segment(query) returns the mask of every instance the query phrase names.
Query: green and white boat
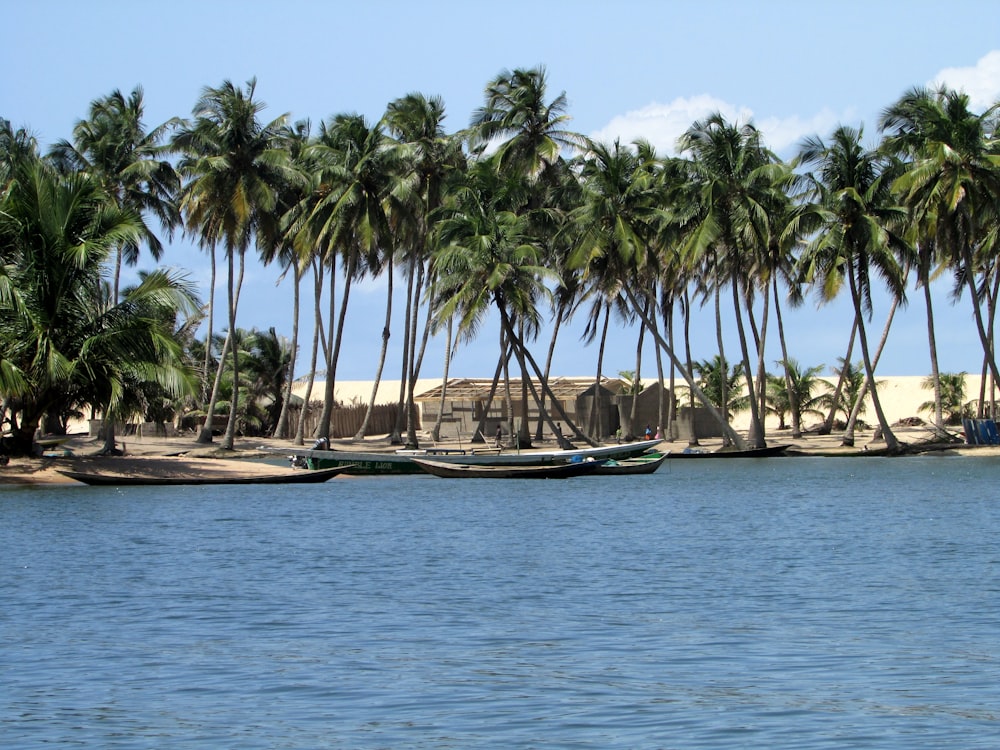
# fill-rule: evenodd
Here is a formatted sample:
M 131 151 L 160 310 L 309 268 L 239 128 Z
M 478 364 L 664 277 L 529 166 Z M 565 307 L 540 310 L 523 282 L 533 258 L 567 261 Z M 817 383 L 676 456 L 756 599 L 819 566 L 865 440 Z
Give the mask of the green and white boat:
M 598 447 L 561 450 L 533 450 L 505 452 L 478 452 L 454 449 L 442 449 L 436 448 L 400 450 L 395 452 L 368 452 L 314 449 L 295 451 L 295 458 L 304 460 L 309 469 L 324 469 L 342 466 L 348 467 L 344 473 L 355 475 L 408 474 L 424 474 L 424 470 L 415 462 L 413 458 L 426 459 L 460 465 L 491 466 L 543 466 L 583 460 L 591 458 L 597 461 L 626 459 L 644 453 L 659 444 L 661 440 L 647 440 Z

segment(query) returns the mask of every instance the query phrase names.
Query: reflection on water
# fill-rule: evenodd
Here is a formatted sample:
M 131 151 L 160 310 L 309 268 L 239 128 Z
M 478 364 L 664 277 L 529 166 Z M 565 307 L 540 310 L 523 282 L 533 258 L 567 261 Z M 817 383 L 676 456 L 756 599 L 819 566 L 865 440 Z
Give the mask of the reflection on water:
M 379 748 L 398 747 L 993 748 L 1000 725 L 998 642 L 1000 526 L 993 487 L 1000 464 L 992 459 L 925 457 L 901 459 L 792 459 L 669 463 L 653 476 L 584 478 L 562 481 L 441 480 L 425 477 L 339 479 L 322 486 L 179 488 L 3 488 L 0 492 L 0 676 L 0 733 L 4 747 Z

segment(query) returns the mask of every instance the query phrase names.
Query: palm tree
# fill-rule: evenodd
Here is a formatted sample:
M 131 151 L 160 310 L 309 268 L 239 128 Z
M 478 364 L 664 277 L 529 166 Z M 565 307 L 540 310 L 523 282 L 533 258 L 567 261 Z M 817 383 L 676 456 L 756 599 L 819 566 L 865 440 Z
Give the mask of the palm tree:
M 547 90 L 546 72 L 543 66 L 530 69 L 503 70 L 486 87 L 484 105 L 473 114 L 470 127 L 474 151 L 481 154 L 488 146 L 497 144 L 494 163 L 498 170 L 526 176 L 533 182 L 558 165 L 563 149 L 577 149 L 585 147 L 585 138 L 566 129 L 569 117 L 566 111 L 568 103 L 565 91 L 546 103 Z
M 509 343 L 524 373 L 530 364 L 541 383 L 541 387 L 575 437 L 585 439 L 552 394 L 520 331 L 537 329 L 539 325 L 539 299 L 549 294 L 545 281 L 559 282 L 554 272 L 542 265 L 543 254 L 526 233 L 527 219 L 501 207 L 507 203 L 502 189 L 506 184 L 489 162 L 479 162 L 470 169 L 468 184 L 456 192 L 454 204 L 440 225 L 440 241 L 434 262 L 440 273 L 434 306 L 438 320 L 443 322 L 455 315 L 460 338 L 470 339 L 475 336 L 491 309 L 496 309 L 500 317 L 502 340 Z M 555 435 L 557 428 L 541 404 L 539 396 L 525 376 L 522 380 L 532 389 L 532 395 Z
M 995 382 L 1000 382 L 993 343 L 981 308 L 983 296 L 977 288 L 976 279 L 982 269 L 994 273 L 996 252 L 983 243 L 984 236 L 997 215 L 997 197 L 1000 193 L 1000 169 L 997 164 L 996 131 L 996 114 L 1000 109 L 1000 102 L 979 116 L 970 111 L 968 95 L 942 87 L 934 90 L 913 88 L 884 112 L 881 120 L 886 148 L 909 157 L 908 169 L 895 182 L 894 189 L 910 209 L 916 241 L 921 249 L 919 282 L 924 285 L 928 308 L 928 320 L 932 360 L 932 377 L 938 373 L 928 286 L 936 252 L 944 253 L 960 283 L 964 283 L 969 293 L 986 364 Z M 990 279 L 987 275 L 982 284 L 988 288 Z
M 444 129 L 445 107 L 441 97 L 428 98 L 413 92 L 390 103 L 384 117 L 385 126 L 396 141 L 399 173 L 393 176 L 390 206 L 390 217 L 399 247 L 387 246 L 384 250 L 388 257 L 385 264 L 391 275 L 393 259 L 404 263 L 407 282 L 407 317 L 404 323 L 404 347 L 401 408 L 406 420 L 407 444 L 417 445 L 414 391 L 426 345 L 432 328 L 433 310 L 428 307 L 418 347 L 418 313 L 426 284 L 433 283 L 434 273 L 431 266 L 434 219 L 444 200 L 449 182 L 453 181 L 464 163 L 460 140 L 447 134 Z M 389 313 L 387 309 L 383 352 L 379 368 L 380 373 L 388 339 Z M 393 252 L 402 249 L 401 258 L 393 258 Z
M 147 131 L 144 122 L 144 103 L 142 87 L 136 87 L 127 98 L 119 89 L 90 103 L 89 119 L 78 121 L 73 130 L 73 142 L 62 140 L 56 143 L 51 152 L 52 159 L 64 171 L 83 171 L 96 177 L 111 200 L 138 213 L 142 224 L 140 242 L 129 242 L 116 249 L 112 296 L 117 301 L 122 263 L 133 266 L 137 263 L 141 244 L 145 244 L 154 260 L 160 260 L 164 246 L 143 218 L 148 214 L 155 217 L 170 234 L 181 219 L 174 199 L 181 183 L 174 167 L 164 156 L 168 147 L 164 143 L 169 129 L 177 124 L 176 118 Z
M 931 376 L 924 379 L 921 384 L 924 389 L 938 390 L 940 397 L 923 403 L 918 407 L 918 411 L 924 411 L 933 413 L 940 409 L 944 410 L 947 414 L 946 423 L 952 425 L 959 424 L 964 417 L 971 416 L 971 410 L 966 400 L 965 385 L 967 372 L 957 373 L 940 373 L 937 379 Z
M 744 299 L 750 299 L 750 288 L 757 283 L 772 237 L 776 232 L 772 210 L 775 204 L 774 188 L 784 178 L 785 170 L 763 146 L 759 131 L 751 124 L 737 125 L 728 123 L 721 114 L 716 113 L 692 125 L 678 142 L 683 153 L 691 153 L 690 167 L 698 194 L 699 215 L 689 232 L 683 253 L 694 261 L 702 257 L 710 260 L 716 284 L 730 287 L 745 376 L 749 394 L 757 395 L 744 321 Z M 756 398 L 751 398 L 750 442 L 759 447 L 765 446 L 764 427 Z M 758 344 L 758 352 L 765 345 L 762 339 Z
M 397 155 L 388 147 L 387 138 L 381 124 L 370 125 L 362 115 L 340 114 L 322 124 L 316 141 L 309 151 L 316 162 L 318 186 L 297 208 L 302 218 L 295 241 L 300 253 L 314 253 L 322 259 L 330 273 L 329 310 L 326 373 L 323 407 L 315 437 L 330 438 L 330 423 L 334 401 L 336 372 L 353 281 L 382 265 L 381 250 L 392 242 L 387 213 L 387 200 L 397 173 Z M 338 313 L 336 305 L 335 282 L 338 259 L 343 265 L 345 285 Z
M 288 153 L 281 145 L 282 130 L 287 118 L 283 115 L 264 124 L 258 118 L 265 105 L 256 99 L 256 79 L 250 79 L 243 90 L 227 80 L 217 88 L 206 87 L 193 110 L 194 122 L 184 124 L 174 138 L 173 145 L 182 155 L 179 168 L 187 181 L 182 190 L 180 207 L 186 218 L 186 227 L 213 256 L 220 241 L 227 256 L 228 332 L 235 331 L 245 252 L 256 239 L 278 236 L 277 187 L 291 177 L 287 169 Z M 226 354 L 224 346 L 199 442 L 211 442 L 213 417 Z M 221 447 L 232 449 L 235 430 L 236 409 L 232 409 Z M 233 357 L 234 375 L 238 381 L 238 365 Z M 240 272 L 235 274 L 238 259 Z M 266 247 L 270 239 L 261 243 Z
M 876 274 L 884 280 L 891 295 L 898 300 L 905 299 L 905 278 L 903 269 L 911 260 L 912 252 L 900 233 L 906 213 L 892 201 L 889 189 L 898 167 L 896 163 L 862 147 L 860 130 L 842 126 L 834 131 L 829 144 L 816 137 L 804 141 L 799 157 L 804 164 L 817 166 L 818 172 L 813 178 L 812 202 L 792 224 L 808 217 L 815 221 L 818 232 L 800 259 L 805 279 L 821 288 L 823 299 L 833 299 L 846 279 L 850 293 L 867 380 L 871 385 L 872 399 L 883 437 L 890 452 L 898 451 L 901 446 L 889 427 L 878 397 L 865 323 L 871 309 L 871 278 Z
M 144 383 L 155 382 L 172 394 L 182 394 L 190 385 L 189 373 L 183 365 L 181 347 L 174 335 L 173 324 L 178 312 L 194 310 L 197 303 L 189 286 L 180 277 L 163 272 L 150 273 L 115 303 L 101 272 L 104 264 L 117 247 L 140 241 L 144 226 L 136 211 L 118 206 L 93 177 L 82 173 L 61 175 L 34 156 L 14 160 L 6 190 L 0 196 L 0 244 L 4 260 L 0 273 L 0 394 L 17 397 L 21 419 L 12 439 L 15 452 L 29 453 L 40 422 L 47 415 L 87 404 L 101 411 L 110 428 L 116 419 L 127 416 L 137 403 L 136 394 Z
M 295 230 L 289 230 L 290 223 L 294 221 L 293 208 L 306 197 L 309 186 L 308 166 L 305 155 L 310 135 L 310 122 L 302 119 L 282 133 L 282 143 L 289 152 L 291 178 L 279 187 L 279 198 L 276 210 L 280 217 L 280 233 L 270 245 L 262 247 L 262 259 L 267 263 L 277 258 L 284 268 L 292 272 L 293 282 L 292 334 L 290 344 L 292 354 L 285 385 L 285 391 L 280 397 L 281 409 L 273 430 L 273 438 L 289 438 L 289 419 L 296 360 L 299 350 L 298 342 L 302 277 L 309 265 L 309 256 L 303 257 L 295 250 L 294 243 Z
M 816 388 L 828 385 L 817 377 L 823 369 L 822 365 L 801 369 L 796 360 L 778 363 L 783 367 L 783 374 L 779 376 L 770 375 L 767 379 L 767 397 L 768 411 L 779 416 L 779 429 L 786 429 L 785 416 L 790 415 L 793 423 L 801 424 L 802 416 L 809 414 L 820 416 L 824 415 L 820 407 L 825 401 L 825 392 L 813 395 Z M 787 386 L 790 381 L 792 385 L 791 391 Z

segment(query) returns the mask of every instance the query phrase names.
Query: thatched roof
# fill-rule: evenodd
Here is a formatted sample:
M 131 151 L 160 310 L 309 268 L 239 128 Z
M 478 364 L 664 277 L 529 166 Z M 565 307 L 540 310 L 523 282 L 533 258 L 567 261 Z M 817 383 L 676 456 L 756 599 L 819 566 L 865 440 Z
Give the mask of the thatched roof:
M 452 379 L 447 382 L 446 398 L 451 401 L 487 401 L 492 383 L 492 379 Z M 554 378 L 549 380 L 549 387 L 556 398 L 561 401 L 571 400 L 594 391 L 594 378 Z M 619 379 L 603 378 L 600 385 L 607 393 L 616 394 L 622 390 L 624 384 Z M 414 397 L 419 402 L 440 400 L 443 386 L 439 385 Z M 511 379 L 511 390 L 519 395 L 521 386 L 521 379 Z M 493 399 L 502 398 L 503 386 L 502 381 L 499 385 Z M 538 390 L 538 382 L 533 379 L 531 381 Z

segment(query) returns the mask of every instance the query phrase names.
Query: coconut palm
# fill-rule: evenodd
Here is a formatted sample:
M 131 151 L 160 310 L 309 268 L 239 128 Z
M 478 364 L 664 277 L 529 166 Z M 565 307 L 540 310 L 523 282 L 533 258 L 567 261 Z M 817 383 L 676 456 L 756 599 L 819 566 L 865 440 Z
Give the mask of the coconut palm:
M 250 79 L 243 89 L 226 80 L 217 88 L 206 87 L 193 110 L 194 121 L 183 125 L 174 138 L 173 145 L 181 154 L 179 169 L 186 181 L 181 194 L 180 207 L 184 215 L 187 229 L 214 258 L 216 248 L 221 242 L 227 258 L 228 331 L 235 331 L 238 305 L 246 252 L 255 240 L 278 236 L 277 187 L 289 179 L 288 153 L 281 145 L 282 130 L 287 118 L 283 115 L 264 124 L 259 117 L 265 105 L 256 98 L 256 79 Z M 199 442 L 212 442 L 213 419 L 226 352 L 224 348 Z M 232 449 L 235 430 L 236 409 L 232 409 L 221 447 Z M 238 381 L 238 365 L 233 357 L 234 375 Z M 260 243 L 266 247 L 273 239 Z
M 938 378 L 929 376 L 922 381 L 921 386 L 926 389 L 933 390 L 938 387 L 941 397 L 925 402 L 918 407 L 918 411 L 934 413 L 938 408 L 942 408 L 947 415 L 946 423 L 952 425 L 959 424 L 963 418 L 972 416 L 970 406 L 966 399 L 965 387 L 967 372 L 957 373 L 940 373 Z
M 404 265 L 407 284 L 406 318 L 404 322 L 403 367 L 401 382 L 401 413 L 405 418 L 407 444 L 416 445 L 416 412 L 414 404 L 414 390 L 433 322 L 433 310 L 428 307 L 418 346 L 418 313 L 426 284 L 433 282 L 432 256 L 433 218 L 442 205 L 449 181 L 453 180 L 464 164 L 460 140 L 444 131 L 445 107 L 441 97 L 428 98 L 417 92 L 390 102 L 383 120 L 389 133 L 396 141 L 399 173 L 395 175 L 390 204 L 390 216 L 398 247 L 387 246 L 384 251 L 388 256 L 385 267 L 391 271 L 394 259 Z M 379 368 L 380 373 L 388 341 L 389 313 L 388 309 Z
M 153 381 L 175 395 L 184 392 L 191 382 L 181 360 L 181 348 L 173 334 L 173 323 L 178 311 L 193 310 L 196 302 L 189 287 L 177 276 L 162 272 L 148 274 L 116 304 L 102 275 L 102 268 L 117 247 L 140 241 L 145 227 L 135 211 L 118 206 L 91 175 L 79 173 L 62 176 L 38 159 L 30 156 L 13 163 L 7 188 L 0 196 L 0 244 L 5 258 L 0 273 L 0 393 L 18 398 L 20 420 L 12 438 L 15 452 L 30 453 L 35 433 L 45 415 L 84 405 L 100 410 L 109 426 L 132 411 L 139 387 Z
M 323 408 L 315 436 L 329 439 L 330 423 L 334 402 L 336 373 L 352 285 L 370 271 L 377 271 L 384 261 L 380 252 L 392 242 L 387 212 L 387 203 L 398 168 L 398 156 L 389 146 L 381 124 L 370 125 L 362 115 L 340 113 L 321 125 L 316 141 L 310 148 L 310 157 L 316 161 L 317 187 L 296 209 L 301 217 L 295 243 L 300 253 L 318 255 L 327 267 L 330 278 L 326 373 Z M 338 312 L 335 289 L 338 260 L 342 263 L 345 284 Z
M 142 226 L 140 242 L 129 242 L 116 249 L 112 296 L 117 299 L 122 264 L 133 266 L 138 262 L 140 247 L 145 244 L 154 260 L 160 260 L 164 246 L 145 219 L 147 215 L 155 217 L 169 235 L 180 220 L 175 200 L 180 183 L 177 173 L 165 156 L 168 146 L 164 144 L 169 130 L 177 124 L 176 118 L 147 130 L 143 121 L 145 108 L 142 87 L 136 87 L 127 97 L 119 90 L 91 102 L 88 119 L 78 121 L 73 128 L 73 141 L 60 140 L 52 147 L 51 156 L 63 171 L 83 171 L 93 175 L 101 184 L 105 192 L 118 206 L 130 208 L 140 215 Z
M 803 164 L 817 167 L 817 173 L 813 177 L 812 202 L 799 218 L 811 218 L 819 231 L 803 253 L 800 262 L 805 279 L 819 288 L 824 299 L 833 299 L 846 281 L 850 293 L 867 379 L 870 384 L 873 404 L 889 452 L 899 451 L 900 445 L 887 422 L 878 397 L 865 322 L 871 311 L 872 276 L 877 275 L 882 278 L 894 299 L 905 300 L 905 268 L 912 259 L 912 251 L 901 234 L 906 214 L 892 199 L 889 188 L 898 170 L 898 164 L 862 147 L 862 130 L 842 126 L 835 129 L 828 144 L 819 138 L 809 138 L 803 144 L 799 157 Z
M 769 375 L 767 379 L 767 407 L 769 412 L 777 415 L 779 419 L 779 429 L 786 429 L 786 415 L 790 416 L 793 423 L 801 424 L 802 417 L 806 415 L 824 416 L 820 407 L 824 404 L 828 384 L 817 377 L 823 369 L 822 365 L 802 369 L 794 359 L 786 362 L 779 362 L 783 369 L 783 374 L 779 376 Z M 818 388 L 824 388 L 822 393 L 814 393 Z M 792 391 L 787 387 L 790 381 L 792 385 Z
M 509 181 L 502 180 L 494 166 L 487 161 L 481 161 L 470 167 L 467 185 L 456 191 L 455 200 L 439 227 L 440 239 L 434 262 L 440 275 L 437 285 L 435 307 L 438 320 L 445 321 L 455 315 L 461 339 L 472 339 L 492 309 L 499 313 L 503 341 L 509 343 L 524 373 L 530 364 L 549 400 L 577 438 L 585 439 L 565 413 L 542 377 L 542 371 L 527 348 L 523 331 L 538 330 L 540 300 L 550 295 L 545 281 L 558 283 L 558 279 L 552 270 L 542 265 L 543 254 L 526 233 L 528 219 L 501 207 L 509 204 L 505 189 L 512 187 Z M 531 384 L 532 395 L 555 434 L 556 426 L 541 405 L 540 397 Z
M 982 282 L 988 289 L 995 266 L 996 249 L 984 244 L 983 239 L 997 216 L 997 197 L 1000 193 L 1000 168 L 997 163 L 996 116 L 1000 103 L 978 115 L 970 111 L 968 95 L 941 87 L 933 90 L 920 88 L 910 90 L 884 112 L 881 120 L 886 148 L 910 158 L 906 172 L 897 179 L 893 188 L 911 210 L 916 240 L 922 251 L 919 280 L 924 286 L 929 305 L 929 284 L 935 252 L 943 252 L 959 280 L 969 292 L 975 321 L 984 352 L 984 361 L 995 382 L 1000 382 L 994 348 L 982 307 L 983 296 L 977 288 L 977 278 L 985 271 Z M 928 307 L 933 372 L 937 372 L 932 313 Z
M 565 128 L 570 118 L 566 112 L 568 103 L 565 91 L 547 102 L 547 78 L 544 66 L 531 69 L 502 70 L 486 87 L 484 105 L 474 113 L 470 125 L 473 148 L 478 154 L 491 145 L 496 145 L 494 164 L 498 170 L 527 176 L 533 182 L 557 165 L 564 149 L 577 149 L 585 147 L 585 138 Z
M 682 152 L 690 155 L 690 167 L 698 193 L 699 216 L 691 227 L 683 252 L 693 262 L 703 257 L 708 261 L 717 285 L 730 287 L 745 377 L 750 394 L 756 393 L 744 317 L 744 307 L 749 311 L 750 287 L 757 284 L 772 237 L 777 231 L 771 211 L 775 203 L 774 188 L 784 176 L 785 169 L 764 146 L 759 131 L 751 124 L 731 124 L 720 114 L 716 113 L 692 125 L 678 141 Z M 759 447 L 766 445 L 763 422 L 756 399 L 751 399 L 750 442 Z M 758 350 L 765 345 L 761 339 Z

